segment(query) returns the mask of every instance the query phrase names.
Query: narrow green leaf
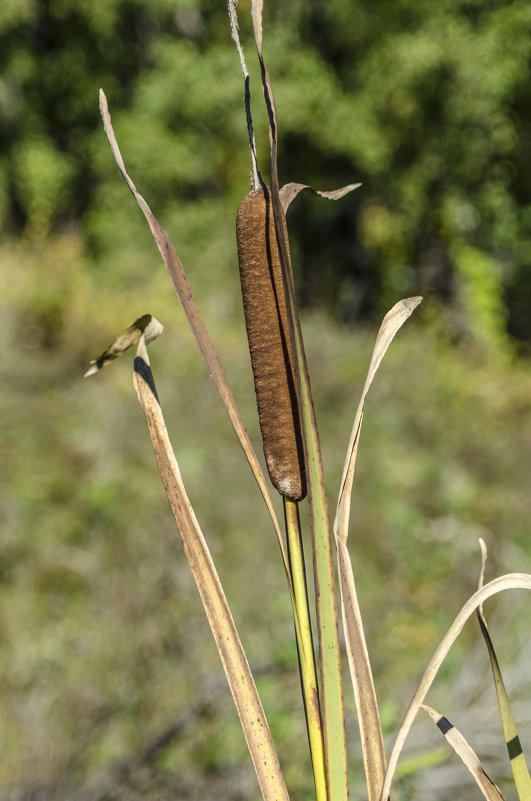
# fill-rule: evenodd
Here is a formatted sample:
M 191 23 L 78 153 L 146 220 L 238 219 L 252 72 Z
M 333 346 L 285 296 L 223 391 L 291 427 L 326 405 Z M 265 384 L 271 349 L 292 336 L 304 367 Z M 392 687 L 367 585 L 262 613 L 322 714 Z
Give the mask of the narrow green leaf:
M 517 729 L 493 644 L 483 612 L 482 604 L 477 610 L 478 621 L 488 650 L 496 691 L 501 721 L 515 783 L 520 801 L 531 801 L 531 780 L 525 757 L 521 745 Z M 479 588 L 483 587 L 484 573 L 487 555 L 487 549 L 484 541 L 480 538 L 480 544 L 482 552 L 482 565 L 479 582 Z
M 472 775 L 485 798 L 489 801 L 504 801 L 502 794 L 483 768 L 479 759 L 462 734 L 445 717 L 441 715 L 434 709 L 426 705 L 422 705 L 422 707 L 434 721 L 448 742 L 463 762 Z
M 144 338 L 141 337 L 135 361 L 134 384 L 140 402 L 145 414 L 160 473 L 188 561 L 209 621 L 243 728 L 264 801 L 290 801 L 276 752 L 262 705 L 225 596 L 207 545 L 185 490 L 170 441 L 157 395 Z
M 395 739 L 389 759 L 383 786 L 380 796 L 380 801 L 388 799 L 399 757 L 414 720 L 434 680 L 450 649 L 462 630 L 466 622 L 483 602 L 497 593 L 511 589 L 524 589 L 531 590 L 531 575 L 522 573 L 512 573 L 498 577 L 480 589 L 466 602 L 438 647 L 428 665 L 410 703 Z
M 315 784 L 317 801 L 326 801 L 328 796 L 324 744 L 317 678 L 308 596 L 302 536 L 297 502 L 284 498 L 284 503 L 289 562 L 294 590 L 296 611 L 300 625 L 296 627 L 297 646 L 306 719 Z

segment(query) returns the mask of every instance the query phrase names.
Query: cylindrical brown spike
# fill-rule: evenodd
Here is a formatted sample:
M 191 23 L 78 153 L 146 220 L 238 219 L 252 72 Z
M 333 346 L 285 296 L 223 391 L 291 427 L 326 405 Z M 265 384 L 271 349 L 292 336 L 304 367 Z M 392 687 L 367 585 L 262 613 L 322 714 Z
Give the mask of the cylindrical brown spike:
M 286 300 L 273 213 L 272 200 L 268 189 L 258 189 L 245 196 L 238 209 L 236 224 L 239 265 L 245 316 L 265 458 L 272 483 L 281 495 L 293 500 L 302 500 L 307 493 L 303 450 L 296 394 L 296 386 L 288 325 Z

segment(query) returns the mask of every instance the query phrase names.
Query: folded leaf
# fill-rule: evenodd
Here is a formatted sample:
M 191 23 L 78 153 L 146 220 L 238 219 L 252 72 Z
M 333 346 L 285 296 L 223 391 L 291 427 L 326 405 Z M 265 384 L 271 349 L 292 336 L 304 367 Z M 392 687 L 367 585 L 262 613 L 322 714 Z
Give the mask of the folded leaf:
M 137 190 L 126 169 L 114 132 L 106 98 L 104 92 L 100 88 L 100 110 L 105 131 L 113 154 L 121 174 L 143 213 L 172 280 L 173 284 L 210 375 L 245 454 L 261 492 L 273 523 L 281 552 L 290 591 L 293 598 L 293 593 L 283 538 L 267 481 L 262 470 L 220 363 L 218 356 L 189 285 L 180 259 L 167 234 L 152 213 L 147 203 Z
M 150 342 L 162 333 L 164 327 L 151 314 L 144 314 L 136 320 L 116 338 L 113 342 L 97 359 L 90 361 L 91 366 L 84 375 L 84 378 L 94 374 L 112 361 L 120 356 L 130 347 L 138 341 L 143 333 L 146 343 Z
M 284 210 L 286 212 L 292 202 L 298 195 L 302 191 L 306 189 L 319 196 L 331 200 L 337 200 L 343 197 L 352 191 L 360 187 L 361 183 L 350 184 L 335 190 L 325 191 L 317 190 L 308 185 L 290 182 L 284 185 L 279 191 L 280 200 Z

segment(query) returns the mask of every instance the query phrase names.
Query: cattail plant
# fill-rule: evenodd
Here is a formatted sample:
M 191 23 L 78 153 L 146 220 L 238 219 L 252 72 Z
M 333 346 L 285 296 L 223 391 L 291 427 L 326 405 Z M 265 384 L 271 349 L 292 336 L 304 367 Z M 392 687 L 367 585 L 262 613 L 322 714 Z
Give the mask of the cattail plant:
M 277 239 L 271 195 L 267 187 L 252 190 L 240 203 L 236 219 L 237 246 L 243 302 L 259 418 L 263 441 L 264 454 L 272 484 L 282 497 L 295 501 L 301 501 L 307 494 L 305 467 L 296 389 L 296 379 L 289 330 L 287 305 L 280 253 Z M 287 241 L 286 216 L 282 215 L 281 224 Z
M 245 317 L 265 459 L 272 485 L 281 494 L 284 510 L 284 528 L 279 523 L 267 479 L 263 473 L 189 285 L 178 254 L 128 174 L 114 134 L 105 96 L 100 92 L 100 108 L 107 137 L 119 169 L 145 217 L 165 263 L 204 360 L 260 488 L 276 534 L 293 609 L 302 692 L 317 801 L 347 801 L 349 794 L 345 722 L 339 638 L 340 606 L 346 651 L 358 715 L 360 738 L 369 801 L 388 800 L 399 755 L 417 712 L 423 706 L 475 777 L 479 789 L 488 799 L 501 799 L 500 792 L 486 774 L 473 750 L 445 717 L 423 703 L 434 678 L 467 619 L 477 611 L 491 661 L 505 735 L 520 799 L 531 799 L 531 782 L 481 606 L 488 597 L 508 588 L 531 588 L 531 575 L 517 573 L 505 575 L 483 586 L 482 572 L 478 591 L 467 601 L 430 662 L 408 708 L 388 758 L 385 753 L 375 690 L 348 548 L 349 512 L 365 399 L 382 360 L 394 336 L 422 300 L 412 297 L 398 302 L 385 317 L 380 328 L 354 422 L 341 481 L 333 527 L 330 523 L 321 452 L 295 295 L 285 212 L 304 188 L 335 201 L 360 186 L 354 183 L 331 192 L 319 192 L 304 184 L 289 183 L 280 188 L 277 171 L 277 120 L 273 91 L 262 53 L 262 2 L 251 2 L 252 22 L 270 128 L 270 181 L 267 187 L 259 170 L 251 116 L 249 76 L 238 32 L 235 0 L 229 0 L 229 20 L 244 75 L 246 116 L 251 158 L 251 191 L 241 202 L 236 217 L 236 236 Z M 161 477 L 228 679 L 265 801 L 290 798 L 261 702 L 208 547 L 187 495 L 165 425 L 145 345 L 163 329 L 151 315 L 142 315 L 94 362 L 86 375 L 94 373 L 139 339 L 133 381 L 145 414 Z M 308 496 L 313 570 L 307 569 L 303 551 L 299 505 Z M 314 648 L 307 574 L 313 573 L 317 636 Z M 337 552 L 337 594 L 333 552 Z

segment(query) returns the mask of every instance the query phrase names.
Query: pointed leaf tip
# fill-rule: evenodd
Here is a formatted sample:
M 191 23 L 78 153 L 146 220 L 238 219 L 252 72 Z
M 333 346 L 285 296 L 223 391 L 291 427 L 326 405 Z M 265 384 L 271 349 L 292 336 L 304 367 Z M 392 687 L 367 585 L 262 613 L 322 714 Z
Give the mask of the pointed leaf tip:
M 261 57 L 262 52 L 262 26 L 263 4 L 263 0 L 252 0 L 251 5 L 251 10 L 254 34 L 257 50 Z

